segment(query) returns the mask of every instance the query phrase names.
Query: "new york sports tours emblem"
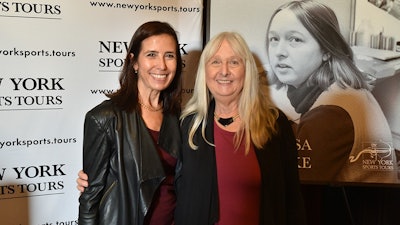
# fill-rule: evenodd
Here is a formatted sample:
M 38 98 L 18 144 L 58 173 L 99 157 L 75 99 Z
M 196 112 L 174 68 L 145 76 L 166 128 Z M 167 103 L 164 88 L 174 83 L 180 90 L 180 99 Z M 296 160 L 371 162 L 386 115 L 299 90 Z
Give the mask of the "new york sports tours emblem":
M 362 160 L 363 169 L 380 170 L 393 170 L 395 165 L 394 160 L 394 156 L 393 152 L 394 150 L 390 142 L 386 142 L 380 141 L 381 142 L 368 143 L 364 143 L 364 148 L 356 155 L 349 155 L 349 163 L 354 163 L 360 160 Z

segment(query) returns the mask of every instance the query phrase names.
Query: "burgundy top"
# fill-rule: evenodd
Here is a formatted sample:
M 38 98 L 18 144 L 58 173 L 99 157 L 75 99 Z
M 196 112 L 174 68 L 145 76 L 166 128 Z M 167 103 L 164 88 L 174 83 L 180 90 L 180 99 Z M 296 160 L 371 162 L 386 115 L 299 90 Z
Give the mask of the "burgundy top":
M 170 155 L 163 149 L 158 145 L 157 146 L 157 142 L 159 135 L 159 131 L 154 131 L 149 129 L 150 133 L 157 148 L 158 153 L 161 161 L 163 165 L 166 177 L 163 181 L 159 187 L 158 191 L 154 195 L 151 207 L 145 218 L 144 225 L 169 225 L 173 224 L 174 218 L 173 216 L 176 203 L 176 198 L 174 186 L 174 179 L 176 163 L 176 159 Z
M 260 170 L 253 145 L 247 155 L 245 153 L 245 142 L 243 139 L 238 150 L 234 149 L 234 133 L 223 130 L 214 121 L 214 136 L 217 168 L 218 188 L 220 209 L 220 218 L 217 225 L 259 225 L 260 196 L 261 178 Z

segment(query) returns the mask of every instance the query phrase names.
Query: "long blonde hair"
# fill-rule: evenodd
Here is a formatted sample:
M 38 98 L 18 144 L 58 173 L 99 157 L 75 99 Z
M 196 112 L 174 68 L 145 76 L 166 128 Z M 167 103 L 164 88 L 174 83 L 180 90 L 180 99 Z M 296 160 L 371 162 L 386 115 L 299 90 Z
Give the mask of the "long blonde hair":
M 193 95 L 186 105 L 181 115 L 182 120 L 188 116 L 194 115 L 193 121 L 189 130 L 188 140 L 189 144 L 192 149 L 197 149 L 198 146 L 194 145 L 193 138 L 196 131 L 201 125 L 201 131 L 203 139 L 211 145 L 214 145 L 205 138 L 205 130 L 208 116 L 213 116 L 208 114 L 208 108 L 213 97 L 207 87 L 205 69 L 208 61 L 218 50 L 224 40 L 228 42 L 238 56 L 240 56 L 245 64 L 245 80 L 238 106 L 239 115 L 242 121 L 241 128 L 236 132 L 235 139 L 235 146 L 237 147 L 244 136 L 246 153 L 248 153 L 252 143 L 256 148 L 260 148 L 277 132 L 276 121 L 279 113 L 277 109 L 273 104 L 269 96 L 269 91 L 266 76 L 258 73 L 257 67 L 253 56 L 247 44 L 240 34 L 233 32 L 222 32 L 211 39 L 205 47 L 201 55 L 197 72 Z

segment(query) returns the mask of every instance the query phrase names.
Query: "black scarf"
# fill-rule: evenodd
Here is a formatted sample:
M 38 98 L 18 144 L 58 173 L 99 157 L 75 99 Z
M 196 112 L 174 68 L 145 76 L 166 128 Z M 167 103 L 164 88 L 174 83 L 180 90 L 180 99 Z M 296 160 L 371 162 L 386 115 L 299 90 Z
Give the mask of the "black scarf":
M 307 81 L 303 85 L 298 88 L 289 85 L 288 87 L 287 94 L 292 106 L 294 107 L 296 112 L 302 114 L 308 111 L 313 104 L 323 91 L 323 89 L 322 89 L 316 85 L 310 86 L 307 85 Z

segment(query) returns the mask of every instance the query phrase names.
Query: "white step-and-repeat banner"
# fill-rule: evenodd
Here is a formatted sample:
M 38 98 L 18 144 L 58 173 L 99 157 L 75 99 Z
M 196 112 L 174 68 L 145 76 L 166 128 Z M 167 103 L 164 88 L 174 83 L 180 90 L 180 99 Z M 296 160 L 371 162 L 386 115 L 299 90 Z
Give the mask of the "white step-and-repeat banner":
M 150 20 L 168 21 L 178 32 L 184 62 L 183 83 L 184 101 L 191 95 L 197 62 L 202 48 L 203 16 L 203 2 L 196 0 L 138 0 L 98 1 L 76 0 L 63 1 L 59 0 L 32 0 L 28 1 L 0 1 L 0 195 L 0 225 L 70 225 L 77 224 L 79 194 L 76 188 L 77 171 L 82 167 L 82 144 L 84 115 L 91 108 L 105 99 L 104 93 L 110 92 L 118 88 L 118 77 L 129 42 L 136 28 L 143 23 Z

